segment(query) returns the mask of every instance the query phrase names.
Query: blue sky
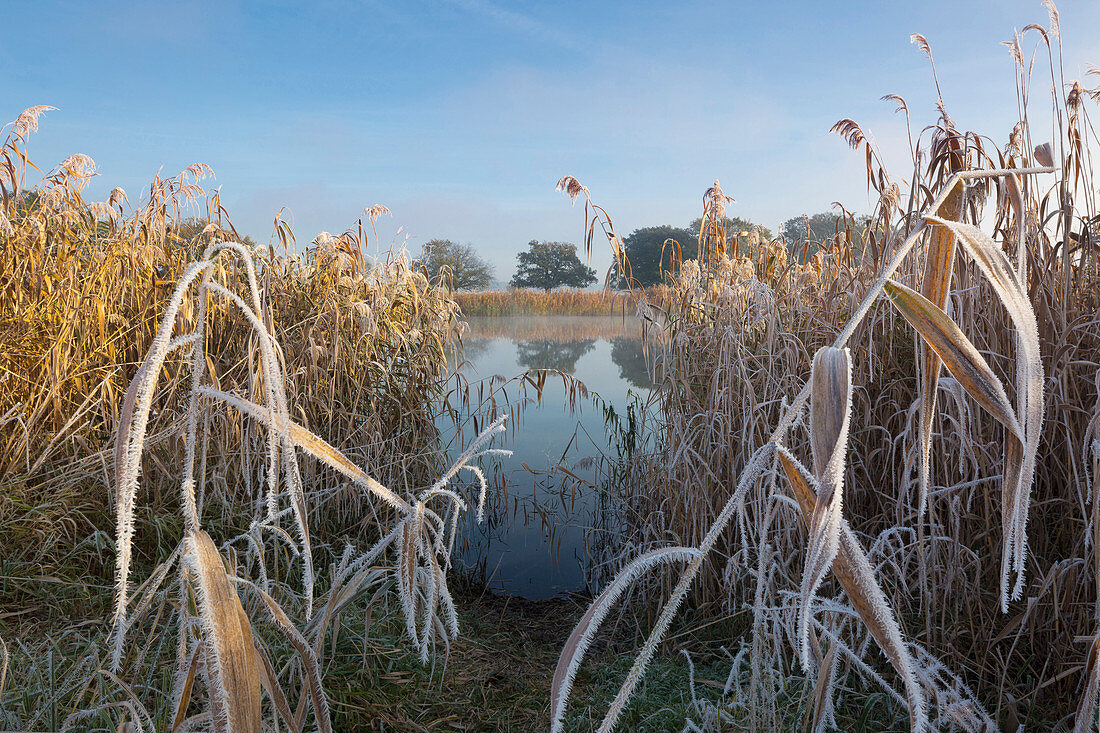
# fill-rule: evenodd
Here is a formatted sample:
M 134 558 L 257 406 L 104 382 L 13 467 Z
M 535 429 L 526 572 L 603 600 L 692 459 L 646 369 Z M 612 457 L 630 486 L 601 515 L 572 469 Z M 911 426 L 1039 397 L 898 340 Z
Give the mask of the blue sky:
M 716 177 L 738 202 L 729 212 L 774 228 L 785 218 L 827 209 L 834 199 L 857 211 L 869 210 L 862 157 L 827 130 L 839 117 L 852 117 L 874 136 L 896 176 L 908 166 L 905 123 L 880 96 L 898 92 L 910 103 L 915 129 L 935 121 L 935 94 L 927 61 L 909 41 L 910 32 L 922 32 L 932 45 L 947 108 L 961 128 L 983 131 L 1002 146 L 1017 117 L 1013 64 L 1001 42 L 1030 22 L 1047 23 L 1046 11 L 1036 2 L 658 3 L 520 2 L 451 1 L 218 3 L 36 2 L 8 4 L 3 14 L 10 30 L 0 42 L 0 118 L 11 119 L 31 104 L 54 105 L 30 143 L 31 157 L 43 168 L 78 151 L 96 160 L 100 174 L 90 187 L 93 199 L 120 185 L 136 198 L 158 170 L 171 175 L 195 161 L 210 164 L 237 229 L 267 242 L 275 212 L 289 208 L 300 243 L 322 230 L 342 232 L 372 203 L 387 204 L 394 216 L 379 223 L 384 245 L 406 239 L 414 254 L 428 238 L 444 237 L 475 244 L 507 279 L 517 253 L 533 238 L 580 242 L 584 213 L 552 188 L 562 174 L 576 175 L 611 214 L 622 234 L 642 225 L 685 224 L 700 214 L 702 193 Z M 1060 3 L 1067 79 L 1082 78 L 1088 63 L 1100 64 L 1100 2 Z M 592 263 L 602 270 L 610 260 L 601 250 Z M 1038 37 L 1030 33 L 1023 46 L 1029 55 Z

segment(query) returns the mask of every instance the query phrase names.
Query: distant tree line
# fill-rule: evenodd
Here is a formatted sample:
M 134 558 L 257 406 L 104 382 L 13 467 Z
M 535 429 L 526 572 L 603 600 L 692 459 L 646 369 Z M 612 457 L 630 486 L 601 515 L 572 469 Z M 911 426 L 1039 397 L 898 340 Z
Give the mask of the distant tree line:
M 701 219 L 697 219 L 685 226 L 662 225 L 637 228 L 621 241 L 630 266 L 630 276 L 635 283 L 648 287 L 666 281 L 682 261 L 697 258 Z M 558 287 L 585 288 L 597 281 L 595 271 L 579 259 L 576 244 L 531 240 L 524 251 L 518 253 L 516 271 L 509 284 L 517 288 L 534 288 L 548 291 Z M 444 275 L 444 279 L 454 290 L 484 290 L 491 286 L 494 277 L 492 265 L 479 256 L 472 245 L 455 243 L 445 239 L 434 239 L 426 243 L 418 263 L 431 278 Z M 790 218 L 783 222 L 778 233 L 793 256 L 811 257 L 821 243 L 848 229 L 854 243 L 858 241 L 867 225 L 868 217 L 848 217 L 832 211 Z M 725 220 L 727 240 L 732 243 L 737 237 L 744 247 L 745 237 L 754 232 L 758 241 L 773 240 L 772 230 L 742 218 L 732 217 Z M 628 284 L 613 276 L 611 283 L 622 288 Z
M 517 255 L 517 269 L 509 285 L 518 288 L 535 288 L 549 291 L 556 287 L 584 288 L 596 282 L 595 271 L 582 263 L 577 254 L 577 247 L 571 243 L 531 240 L 527 249 Z M 431 279 L 442 278 L 443 283 L 454 290 L 485 290 L 492 285 L 494 278 L 493 267 L 477 253 L 471 244 L 460 244 L 444 239 L 433 239 L 426 243 L 416 263 Z

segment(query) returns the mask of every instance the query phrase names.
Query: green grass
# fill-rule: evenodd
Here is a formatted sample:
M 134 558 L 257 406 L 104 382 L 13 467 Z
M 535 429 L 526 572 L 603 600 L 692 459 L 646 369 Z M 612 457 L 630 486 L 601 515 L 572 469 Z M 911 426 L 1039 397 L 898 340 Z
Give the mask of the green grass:
M 512 731 L 545 730 L 549 725 L 549 686 L 562 644 L 583 612 L 585 599 L 561 598 L 535 602 L 480 593 L 467 587 L 457 597 L 462 634 L 432 665 L 422 666 L 404 638 L 397 607 L 371 614 L 355 612 L 339 635 L 340 642 L 325 671 L 335 729 L 351 731 Z M 674 648 L 653 667 L 639 695 L 632 700 L 624 716 L 625 731 L 680 731 L 690 710 L 687 662 Z M 592 658 L 586 660 L 574 687 L 567 730 L 595 730 L 632 661 L 631 649 L 604 637 L 597 644 Z M 698 680 L 724 682 L 730 666 L 723 654 L 711 654 L 696 663 L 697 688 L 716 699 L 718 692 Z M 707 655 L 701 649 L 717 642 L 717 637 L 705 645 L 693 638 L 690 644 L 698 654 Z M 370 635 L 362 641 L 368 623 Z
M 468 585 L 457 594 L 462 635 L 430 665 L 422 665 L 407 640 L 397 600 L 387 593 L 372 608 L 362 599 L 346 611 L 338 630 L 325 641 L 324 675 L 335 731 L 539 731 L 548 727 L 550 682 L 561 646 L 581 614 L 586 599 L 561 598 L 538 602 L 483 594 Z M 54 622 L 52 632 L 40 626 L 38 634 L 30 634 L 31 620 L 20 619 L 21 638 L 41 640 L 13 645 L 7 690 L 0 699 L 0 726 L 35 724 L 40 729 L 57 730 L 74 706 L 72 694 L 105 651 L 109 590 L 93 585 L 83 588 L 90 600 L 102 596 L 103 603 L 91 603 L 89 618 L 71 619 L 64 630 Z M 625 714 L 626 730 L 649 731 L 679 730 L 691 712 L 686 660 L 674 647 L 653 668 Z M 631 661 L 630 648 L 602 637 L 578 674 L 567 728 L 582 731 L 596 728 Z M 716 699 L 728 672 L 728 660 L 721 654 L 704 651 L 720 641 L 717 634 L 708 644 L 693 638 L 686 646 L 694 648 L 699 693 Z M 165 648 L 164 673 L 145 682 L 153 688 L 137 691 L 144 700 L 166 699 L 171 693 L 171 648 Z M 285 645 L 271 639 L 275 666 L 291 654 Z M 0 636 L 16 629 L 15 618 L 0 618 Z M 166 709 L 152 712 L 159 727 L 168 725 Z

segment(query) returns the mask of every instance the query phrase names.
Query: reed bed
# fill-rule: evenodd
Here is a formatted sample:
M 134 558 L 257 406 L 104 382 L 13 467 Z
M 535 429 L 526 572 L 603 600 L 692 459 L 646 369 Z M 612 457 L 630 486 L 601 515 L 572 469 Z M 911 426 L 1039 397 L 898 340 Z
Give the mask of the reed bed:
M 721 221 L 730 199 L 715 185 L 704 196 L 701 260 L 681 263 L 666 304 L 639 302 L 653 353 L 658 449 L 634 457 L 618 485 L 627 549 L 618 573 L 582 619 L 562 653 L 552 687 L 552 714 L 558 730 L 568 705 L 570 681 L 598 627 L 616 605 L 650 611 L 638 633 L 646 640 L 599 728 L 611 731 L 683 607 L 697 623 L 725 615 L 745 617 L 749 631 L 729 648 L 733 667 L 722 694 L 700 702 L 688 729 L 778 729 L 790 726 L 790 710 L 779 703 L 792 685 L 802 688 L 803 724 L 817 731 L 837 726 L 839 708 L 885 692 L 905 718 L 881 711 L 882 728 L 972 730 L 1063 725 L 1081 731 L 1096 729 L 1098 604 L 1097 503 L 1100 349 L 1099 217 L 1089 151 L 1097 142 L 1086 111 L 1100 93 L 1060 77 L 1058 12 L 1048 1 L 1049 25 L 1024 28 L 1043 63 L 1025 65 L 1018 36 L 1007 44 L 1016 65 L 1023 111 L 1033 82 L 1051 86 L 1053 140 L 1030 125 L 1026 112 L 1005 141 L 961 131 L 937 98 L 939 121 L 914 135 L 913 169 L 894 179 L 858 123 L 843 119 L 833 128 L 867 159 L 867 177 L 879 203 L 862 235 L 851 225 L 817 246 L 793 253 L 781 239 L 734 252 L 707 221 Z M 606 234 L 614 252 L 621 253 L 613 223 L 575 178 L 558 183 L 571 198 L 586 198 L 586 230 Z M 913 43 L 932 61 L 930 44 L 916 34 Z M 889 97 L 909 119 L 905 100 Z
M 464 341 L 468 342 L 471 338 L 508 339 L 516 341 L 539 341 L 562 342 L 591 341 L 602 339 L 631 338 L 641 338 L 642 323 L 632 313 L 628 318 L 601 316 L 574 316 L 562 315 L 549 318 L 543 317 L 510 316 L 500 317 L 472 317 L 466 321 L 470 326 L 464 333 Z
M 452 296 L 465 316 L 573 315 L 625 315 L 634 313 L 637 296 L 629 292 L 622 292 L 605 289 L 596 291 L 571 289 L 558 289 L 548 292 L 537 290 L 511 288 L 503 291 L 455 292 Z
M 95 166 L 88 156 L 75 155 L 31 185 L 26 142 L 47 107 L 27 109 L 8 127 L 0 152 L 0 530 L 2 544 L 4 629 L 21 663 L 10 670 L 7 642 L 0 663 L 0 728 L 157 729 L 211 728 L 222 730 L 332 728 L 322 678 L 324 644 L 339 633 L 341 610 L 357 599 L 396 589 L 410 642 L 424 660 L 458 631 L 446 579 L 456 515 L 468 505 L 447 484 L 478 455 L 472 448 L 447 469 L 433 418 L 448 378 L 448 360 L 460 323 L 456 304 L 398 253 L 374 264 L 363 258 L 367 230 L 385 207 L 373 207 L 344 235 L 319 234 L 298 256 L 292 231 L 278 219 L 271 246 L 242 245 L 217 196 L 199 187 L 209 169 L 194 165 L 175 177 L 154 180 L 146 197 L 134 206 L 119 188 L 104 202 L 87 202 L 82 194 Z M 98 615 L 114 616 L 110 637 L 86 625 Z M 473 444 L 475 449 L 501 427 L 495 423 Z M 42 646 L 37 636 L 68 641 Z
M 47 575 L 55 574 L 56 560 L 86 541 L 87 531 L 100 529 L 111 500 L 104 481 L 105 444 L 117 430 L 121 397 L 153 339 L 161 310 L 187 265 L 217 240 L 238 238 L 216 192 L 207 196 L 199 184 L 209 170 L 198 164 L 171 178 L 156 178 L 141 201 L 131 203 L 120 188 L 106 202 L 86 201 L 82 193 L 95 165 L 85 156 L 74 156 L 30 186 L 26 140 L 45 108 L 33 108 L 4 130 L 0 254 L 0 481 L 0 544 Z M 399 485 L 415 483 L 439 468 L 432 408 L 446 386 L 449 346 L 460 323 L 456 305 L 398 255 L 370 267 L 361 254 L 375 208 L 343 235 L 320 234 L 295 256 L 293 231 L 277 218 L 273 244 L 250 250 L 271 330 L 279 340 L 298 419 L 336 446 L 350 450 L 382 480 Z M 243 389 L 255 375 L 254 334 L 246 320 L 223 303 L 213 303 L 208 356 L 224 390 Z M 219 422 L 221 433 L 210 441 L 221 452 L 218 496 L 233 506 L 255 492 L 256 432 Z M 149 447 L 165 466 L 181 453 L 177 421 L 168 409 L 154 418 Z M 334 502 L 326 503 L 344 522 L 362 519 L 357 498 L 332 486 Z M 174 362 L 168 364 L 165 396 L 172 405 L 185 397 L 186 373 Z M 238 262 L 217 262 L 216 270 L 227 286 L 243 284 L 247 272 Z M 69 573 L 94 576 L 100 565 L 95 547 L 84 546 L 81 563 Z M 194 325 L 198 311 L 186 303 L 177 316 L 181 327 Z M 149 491 L 166 495 L 153 480 Z

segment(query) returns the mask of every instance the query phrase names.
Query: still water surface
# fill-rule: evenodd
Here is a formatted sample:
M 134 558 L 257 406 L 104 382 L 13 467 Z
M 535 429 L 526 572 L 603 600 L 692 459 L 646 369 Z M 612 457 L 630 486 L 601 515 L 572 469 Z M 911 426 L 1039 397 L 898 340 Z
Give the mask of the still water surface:
M 505 393 L 513 406 L 509 429 L 493 446 L 514 451 L 511 457 L 481 461 L 491 479 L 493 512 L 481 526 L 469 519 L 460 531 L 459 566 L 480 575 L 493 591 L 537 600 L 586 587 L 594 553 L 607 532 L 595 528 L 600 504 L 596 460 L 601 454 L 611 454 L 605 419 L 607 406 L 624 415 L 629 401 L 649 397 L 650 380 L 645 367 L 639 322 L 632 317 L 552 316 L 469 318 L 470 329 L 464 337 L 464 361 L 457 370 L 470 383 L 472 395 L 480 384 L 484 395 L 494 388 L 499 397 Z M 547 373 L 540 401 L 529 387 L 524 400 L 521 382 L 513 378 L 530 370 L 555 370 L 583 383 L 589 394 L 554 373 Z

